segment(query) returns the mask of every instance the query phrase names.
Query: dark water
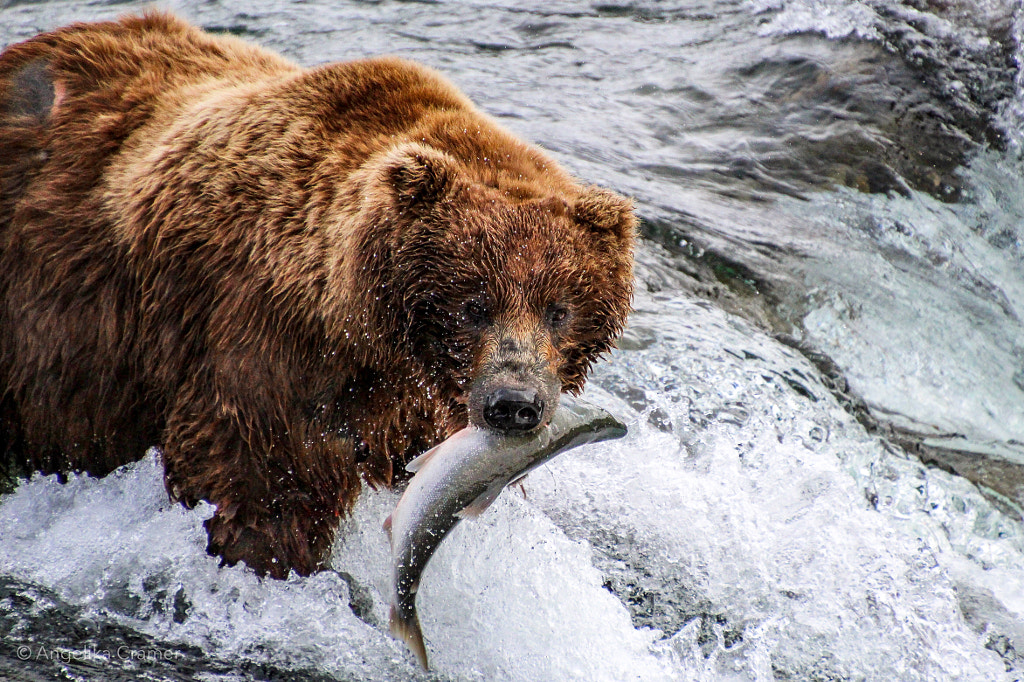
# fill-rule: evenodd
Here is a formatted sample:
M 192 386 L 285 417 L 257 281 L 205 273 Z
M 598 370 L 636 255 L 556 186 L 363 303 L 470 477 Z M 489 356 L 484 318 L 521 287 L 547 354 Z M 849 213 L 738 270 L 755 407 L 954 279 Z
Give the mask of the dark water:
M 592 397 L 634 419 L 629 442 L 562 458 L 533 476 L 526 500 L 507 498 L 491 520 L 452 536 L 420 598 L 439 679 L 1021 680 L 1024 644 L 1024 186 L 1021 171 L 1021 8 L 1015 2 L 723 1 L 713 2 L 548 2 L 164 3 L 209 30 L 239 35 L 307 64 L 394 52 L 438 67 L 508 128 L 548 149 L 576 175 L 635 197 L 643 221 L 636 314 L 619 351 L 595 372 Z M 0 502 L 0 679 L 185 680 L 406 679 L 420 675 L 385 632 L 386 561 L 379 523 L 394 498 L 369 493 L 341 534 L 333 575 L 266 584 L 241 571 L 220 569 L 202 553 L 201 518 L 166 503 L 153 458 L 107 481 L 36 479 Z M 141 3 L 15 2 L 0 3 L 0 45 L 73 21 L 111 18 Z

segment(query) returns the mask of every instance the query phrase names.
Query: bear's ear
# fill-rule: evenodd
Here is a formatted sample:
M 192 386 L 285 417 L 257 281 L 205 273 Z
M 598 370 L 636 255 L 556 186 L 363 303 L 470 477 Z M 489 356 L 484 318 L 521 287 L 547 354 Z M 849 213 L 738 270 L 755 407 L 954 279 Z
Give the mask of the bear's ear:
M 599 241 L 608 241 L 630 244 L 634 241 L 637 228 L 637 219 L 633 211 L 633 201 L 600 187 L 588 187 L 586 191 L 575 203 L 573 214 L 577 221 L 590 229 Z
M 42 58 L 37 58 L 14 71 L 7 91 L 0 100 L 0 109 L 9 115 L 18 116 L 27 116 L 39 124 L 48 118 L 63 89 L 56 83 L 50 74 L 48 61 Z
M 459 176 L 458 162 L 448 154 L 418 143 L 407 143 L 388 151 L 382 160 L 381 179 L 390 192 L 395 203 L 400 210 L 419 211 L 427 212 L 440 201 L 452 194 Z

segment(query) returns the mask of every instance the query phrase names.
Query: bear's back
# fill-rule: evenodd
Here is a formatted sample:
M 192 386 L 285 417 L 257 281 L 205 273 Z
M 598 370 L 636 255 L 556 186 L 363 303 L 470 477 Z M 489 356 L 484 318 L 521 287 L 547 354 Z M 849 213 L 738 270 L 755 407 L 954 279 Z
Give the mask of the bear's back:
M 61 471 L 84 469 L 100 475 L 143 454 L 145 448 L 158 442 L 163 425 L 162 397 L 151 378 L 140 375 L 139 278 L 128 264 L 127 250 L 112 238 L 111 221 L 102 208 L 106 172 L 132 135 L 167 107 L 161 99 L 211 79 L 251 80 L 298 71 L 288 61 L 235 39 L 209 36 L 167 14 L 149 13 L 115 22 L 73 25 L 6 48 L 0 56 L 0 460 L 14 458 L 30 470 Z

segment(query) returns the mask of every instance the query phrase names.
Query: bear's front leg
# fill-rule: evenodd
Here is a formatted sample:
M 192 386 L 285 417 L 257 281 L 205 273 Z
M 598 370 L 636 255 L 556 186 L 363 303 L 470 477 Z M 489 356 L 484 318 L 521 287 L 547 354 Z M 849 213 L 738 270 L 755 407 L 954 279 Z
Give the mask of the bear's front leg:
M 215 515 L 205 523 L 208 533 L 208 552 L 221 557 L 230 566 L 242 560 L 257 573 L 283 579 L 291 569 L 304 576 L 326 567 L 340 516 L 349 511 L 360 489 L 351 442 L 335 433 L 327 433 L 314 422 L 281 414 L 273 419 L 255 417 L 203 401 L 203 391 L 192 391 L 169 416 L 164 442 L 165 482 L 170 496 L 190 507 L 203 499 L 217 506 Z

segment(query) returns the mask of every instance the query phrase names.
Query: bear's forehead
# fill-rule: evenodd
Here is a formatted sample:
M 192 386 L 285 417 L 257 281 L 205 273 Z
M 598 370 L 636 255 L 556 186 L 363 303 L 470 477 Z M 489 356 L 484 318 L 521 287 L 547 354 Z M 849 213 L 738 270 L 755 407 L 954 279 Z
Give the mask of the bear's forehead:
M 477 293 L 486 295 L 497 311 L 525 311 L 529 309 L 542 309 L 552 303 L 559 302 L 571 297 L 585 276 L 580 272 L 579 263 L 548 250 L 532 248 L 536 245 L 520 245 L 520 247 L 507 249 L 497 258 L 484 260 L 478 263 L 474 279 L 477 283 Z
M 564 298 L 582 282 L 600 275 L 590 270 L 595 262 L 586 229 L 577 223 L 553 200 L 518 201 L 494 199 L 492 194 L 489 201 L 464 201 L 439 212 L 440 223 L 429 230 L 429 243 L 420 243 L 415 250 L 422 255 L 429 255 L 431 277 L 453 294 L 457 292 L 470 296 L 486 293 L 495 303 L 515 301 L 533 307 Z
M 579 259 L 573 257 L 572 239 L 554 230 L 535 229 L 531 230 L 504 229 L 500 226 L 492 226 L 476 232 L 459 244 L 460 257 L 475 265 L 479 272 L 489 278 L 497 276 L 509 281 L 519 281 L 524 282 L 546 280 L 553 274 L 574 271 L 579 268 Z
M 463 248 L 506 261 L 509 265 L 530 263 L 534 265 L 539 261 L 567 258 L 578 240 L 570 222 L 562 215 L 539 208 L 532 202 L 526 205 L 494 201 L 482 207 L 466 206 L 454 216 L 450 237 Z

